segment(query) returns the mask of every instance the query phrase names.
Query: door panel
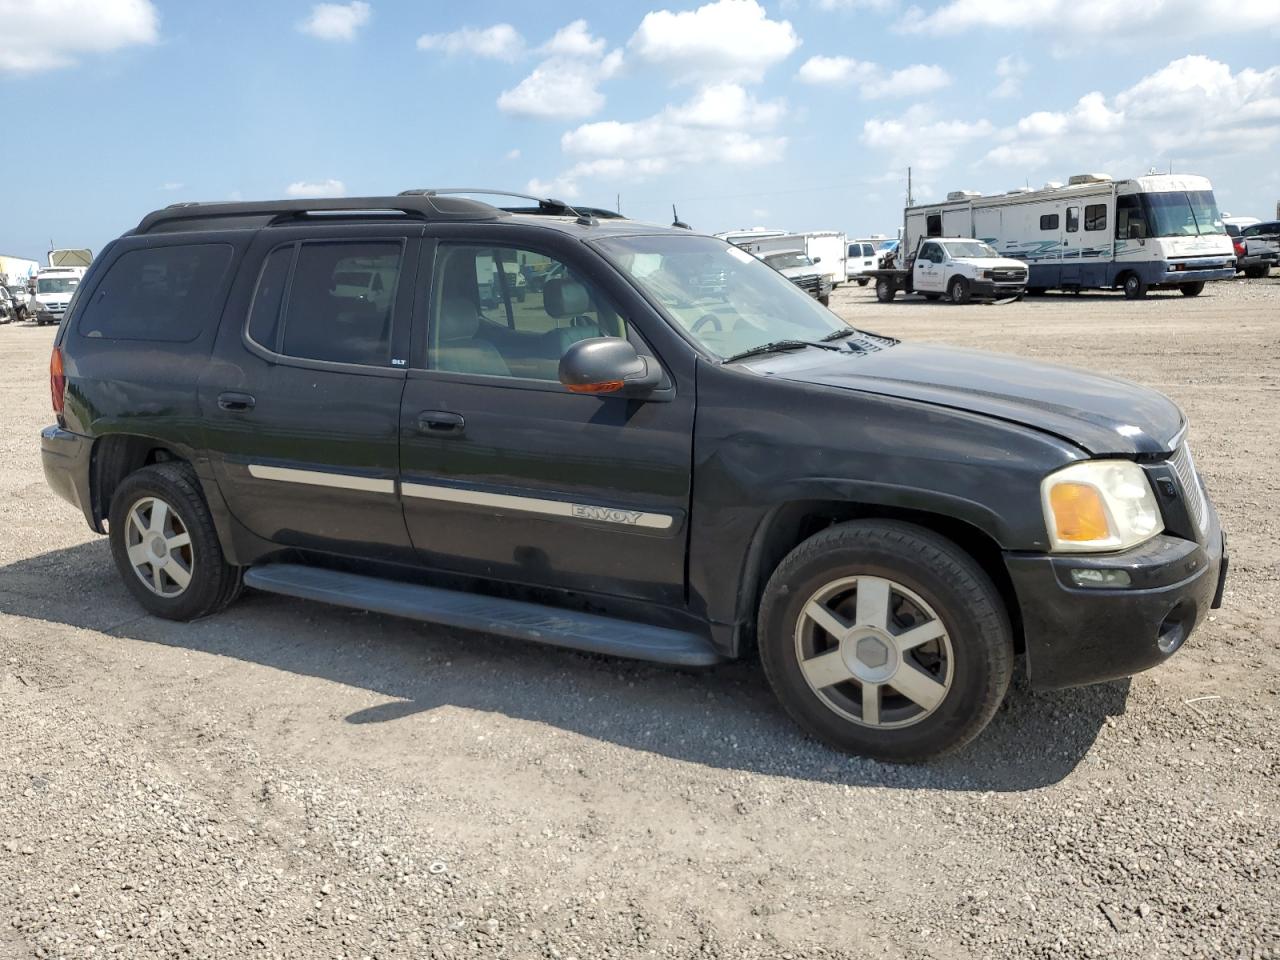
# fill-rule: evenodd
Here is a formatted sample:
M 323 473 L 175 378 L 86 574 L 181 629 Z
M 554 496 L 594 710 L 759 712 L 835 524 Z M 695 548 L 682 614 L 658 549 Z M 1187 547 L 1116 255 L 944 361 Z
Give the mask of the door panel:
M 399 416 L 405 373 L 394 365 L 393 353 L 404 355 L 420 243 L 404 228 L 383 229 L 375 236 L 357 227 L 352 235 L 317 239 L 314 227 L 301 237 L 272 231 L 247 262 L 260 263 L 269 248 L 301 241 L 291 252 L 271 257 L 260 277 L 249 277 L 221 327 L 213 363 L 200 381 L 199 392 L 213 471 L 233 516 L 257 536 L 282 545 L 382 559 L 411 559 L 412 551 L 396 492 L 399 450 Z M 262 345 L 249 339 L 247 330 L 272 342 Z
M 537 343 L 574 342 L 580 329 L 594 336 L 617 332 L 614 319 L 622 316 L 640 352 L 650 353 L 636 328 L 660 319 L 640 315 L 633 302 L 598 283 L 598 273 L 613 269 L 584 249 L 580 259 L 521 248 L 497 259 L 527 267 L 535 264 L 541 273 L 519 290 L 509 283 L 495 294 L 481 276 L 477 294 L 470 291 L 474 267 L 455 274 L 457 248 L 442 244 L 431 262 L 441 265 L 432 280 L 430 349 L 414 362 L 451 368 L 409 370 L 400 422 L 402 501 L 411 539 L 423 562 L 434 568 L 493 579 L 648 600 L 673 605 L 683 603 L 693 417 L 693 384 L 672 382 L 664 400 L 646 402 L 569 393 L 555 381 Z M 474 296 L 480 317 L 459 319 L 456 311 Z M 415 320 L 415 335 L 429 321 L 421 308 Z M 504 316 L 510 321 L 497 331 L 484 325 Z M 570 318 L 559 306 L 575 302 Z
M 1082 235 L 1080 230 L 1081 222 L 1081 208 L 1079 204 L 1065 205 L 1062 212 L 1061 268 L 1060 284 L 1074 286 L 1081 284 L 1081 268 Z

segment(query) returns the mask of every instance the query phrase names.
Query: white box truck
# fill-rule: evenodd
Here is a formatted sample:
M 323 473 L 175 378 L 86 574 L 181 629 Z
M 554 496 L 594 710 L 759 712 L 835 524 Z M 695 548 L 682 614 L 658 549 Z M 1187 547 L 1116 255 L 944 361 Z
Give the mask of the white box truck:
M 1207 178 L 1189 175 L 1153 175 L 1117 181 L 1102 173 L 1072 176 L 1066 185 L 1053 182 L 1038 190 L 1022 188 L 991 197 L 960 190 L 949 194 L 945 202 L 909 207 L 905 212 L 903 251 L 915 251 L 921 237 L 974 238 L 985 242 L 1004 255 L 1029 264 L 1028 293 L 1040 293 L 1048 289 L 1121 288 L 1129 299 L 1144 297 L 1149 289 L 1178 289 L 1187 296 L 1199 295 L 1207 281 L 1233 278 L 1235 252 Z

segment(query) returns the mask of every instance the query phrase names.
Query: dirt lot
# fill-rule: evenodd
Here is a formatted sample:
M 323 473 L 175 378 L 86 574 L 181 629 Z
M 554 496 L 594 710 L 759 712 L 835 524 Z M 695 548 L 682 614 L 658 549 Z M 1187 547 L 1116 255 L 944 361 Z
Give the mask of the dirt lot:
M 1280 472 L 1280 278 L 1213 286 L 1195 301 L 1171 294 L 1132 304 L 1112 295 L 1056 296 L 1000 307 L 874 301 L 870 289 L 840 288 L 832 305 L 854 323 L 901 337 L 996 349 L 1124 375 L 1168 392 L 1190 415 L 1192 444 L 1230 535 L 1232 574 L 1224 610 L 1169 665 L 1128 682 L 1037 696 L 1019 684 L 985 736 L 959 757 L 907 769 L 842 757 L 804 739 L 780 714 L 753 663 L 696 675 L 457 633 L 253 593 L 219 618 L 183 626 L 143 617 L 119 584 L 105 544 L 43 486 L 36 432 L 50 420 L 46 368 L 52 329 L 0 328 L 0 957 L 828 957 L 1280 957 L 1280 721 Z

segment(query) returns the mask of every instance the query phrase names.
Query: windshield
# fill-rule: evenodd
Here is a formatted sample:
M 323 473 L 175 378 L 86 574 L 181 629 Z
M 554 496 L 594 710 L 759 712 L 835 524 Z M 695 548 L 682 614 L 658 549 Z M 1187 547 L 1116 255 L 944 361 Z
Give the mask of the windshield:
M 1152 237 L 1170 237 L 1224 234 L 1224 225 L 1212 191 L 1193 191 L 1187 192 L 1149 193 L 1142 195 L 1148 209 Z
M 780 270 L 788 268 L 812 266 L 812 262 L 808 256 L 801 252 L 795 251 L 789 251 L 780 253 L 770 254 L 763 257 L 763 262 L 776 270 Z
M 996 258 L 1000 256 L 997 251 L 987 244 L 981 241 L 949 241 L 943 244 L 949 254 L 953 259 L 962 258 L 974 258 L 979 259 Z
M 816 339 L 851 328 L 788 280 L 750 254 L 721 240 L 691 234 L 609 238 L 598 242 L 597 248 L 665 310 L 674 322 L 711 353 L 723 358 L 775 341 Z M 723 275 L 723 282 L 710 287 L 703 280 L 708 274 Z
M 37 293 L 59 294 L 72 292 L 79 283 L 79 279 L 72 277 L 37 278 Z

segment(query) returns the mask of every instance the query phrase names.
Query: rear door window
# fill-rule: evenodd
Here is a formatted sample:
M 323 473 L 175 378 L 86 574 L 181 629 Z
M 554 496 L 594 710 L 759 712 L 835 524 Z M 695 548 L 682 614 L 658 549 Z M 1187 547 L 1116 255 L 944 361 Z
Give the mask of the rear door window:
M 221 301 L 220 295 L 234 251 L 230 244 L 209 243 L 167 246 L 127 251 L 113 262 L 95 289 L 92 298 L 82 312 L 76 328 L 81 336 L 108 339 L 171 342 L 189 342 L 195 339 L 216 319 Z
M 341 363 L 382 366 L 389 365 L 394 301 L 403 258 L 403 244 L 399 241 L 304 242 L 299 246 L 284 309 L 284 329 L 279 352 L 290 357 Z M 268 317 L 262 320 L 267 330 L 270 322 Z

